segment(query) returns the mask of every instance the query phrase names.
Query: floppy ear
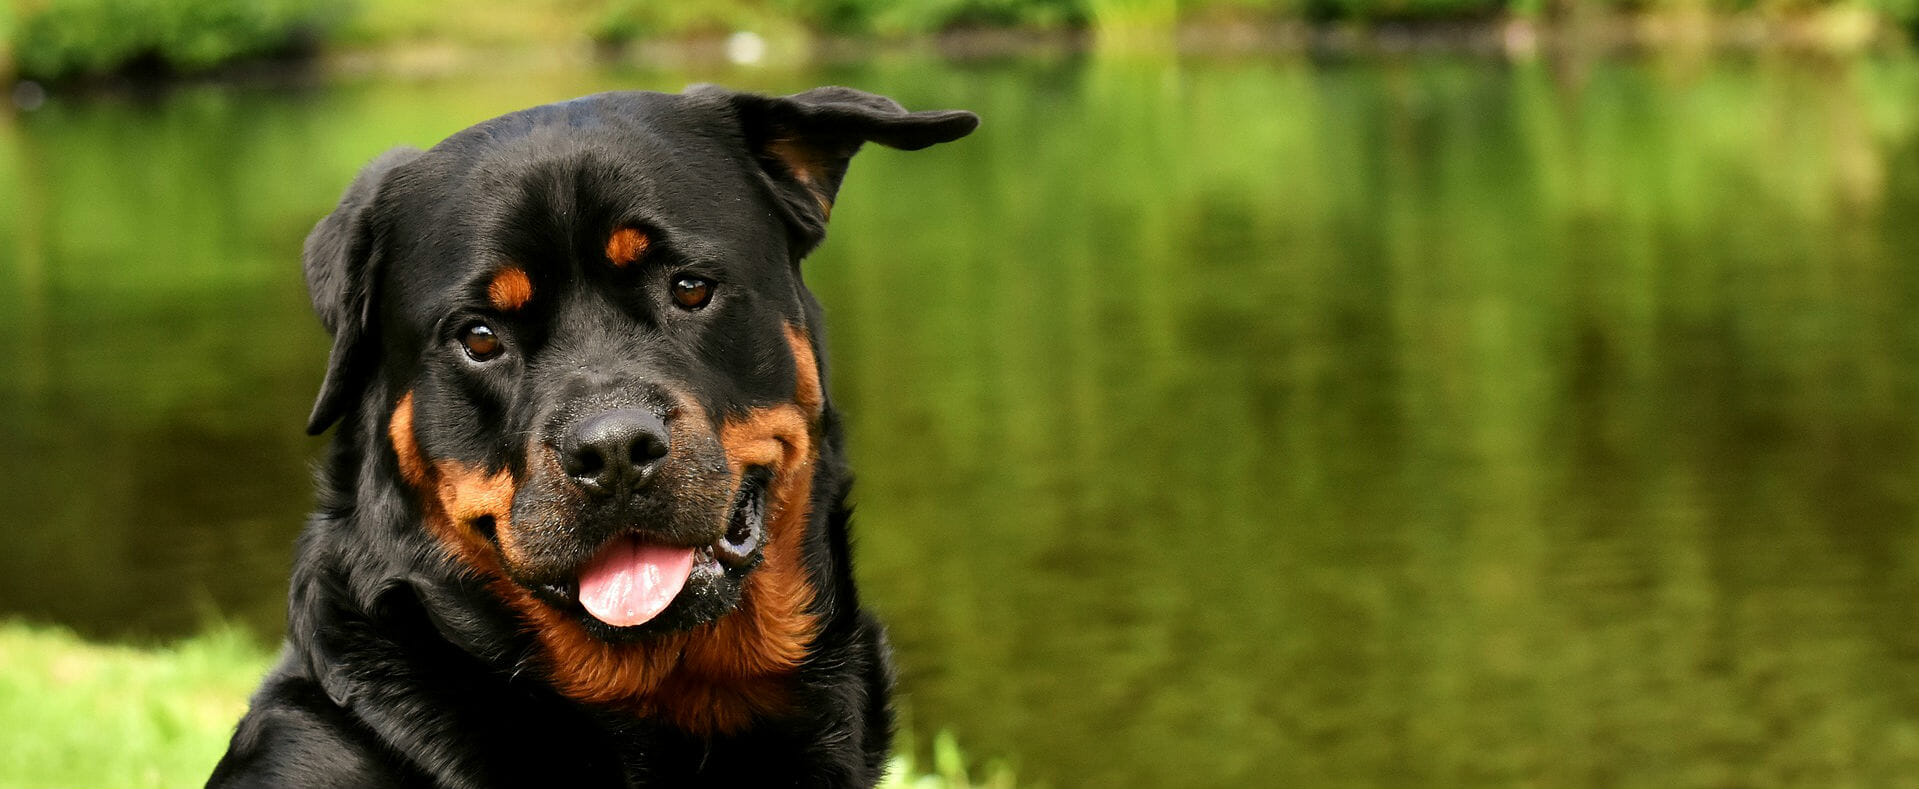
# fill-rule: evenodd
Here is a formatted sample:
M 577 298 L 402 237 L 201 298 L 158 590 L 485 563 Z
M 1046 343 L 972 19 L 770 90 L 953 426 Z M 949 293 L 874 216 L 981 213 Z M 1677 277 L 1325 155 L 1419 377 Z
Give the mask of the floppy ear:
M 843 87 L 823 87 L 784 97 L 729 92 L 728 98 L 737 114 L 749 149 L 756 155 L 794 230 L 798 255 L 806 255 L 824 236 L 827 219 L 851 157 L 868 141 L 903 150 L 915 150 L 964 137 L 976 129 L 980 120 L 973 113 L 960 110 L 909 112 L 890 98 Z M 694 90 L 719 91 L 709 85 Z
M 379 191 L 393 168 L 421 155 L 421 150 L 402 146 L 388 151 L 363 168 L 347 189 L 336 209 L 316 225 L 304 243 L 303 268 L 314 310 L 334 339 L 321 389 L 307 425 L 308 434 L 320 434 L 341 416 L 366 376 L 368 361 L 364 347 L 370 324 L 378 253 L 372 214 Z

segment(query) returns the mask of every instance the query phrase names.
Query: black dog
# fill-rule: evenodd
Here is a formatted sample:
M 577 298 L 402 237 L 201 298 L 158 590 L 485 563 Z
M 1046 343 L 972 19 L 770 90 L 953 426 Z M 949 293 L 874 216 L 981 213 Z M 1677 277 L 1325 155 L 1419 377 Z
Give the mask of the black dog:
M 469 128 L 426 151 L 398 149 L 369 164 L 307 240 L 303 265 L 316 309 L 335 340 L 309 431 L 341 423 L 321 471 L 319 508 L 301 538 L 292 577 L 287 642 L 208 785 L 524 787 L 871 786 L 880 778 L 890 741 L 888 652 L 879 626 L 859 607 L 847 560 L 847 474 L 820 356 L 821 310 L 800 279 L 799 261 L 819 243 L 850 156 L 866 141 L 909 150 L 964 137 L 979 121 L 966 111 L 909 113 L 889 99 L 838 87 L 775 98 L 702 87 L 683 94 L 609 93 L 517 112 Z

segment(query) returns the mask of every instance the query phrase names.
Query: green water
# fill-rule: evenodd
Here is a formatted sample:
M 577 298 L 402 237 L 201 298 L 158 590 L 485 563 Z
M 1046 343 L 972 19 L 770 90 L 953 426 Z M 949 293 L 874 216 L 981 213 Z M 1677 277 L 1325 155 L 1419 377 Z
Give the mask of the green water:
M 299 242 L 361 163 L 393 143 L 425 144 L 494 113 L 596 90 L 716 81 L 775 91 L 838 81 L 892 94 L 911 107 L 967 107 L 987 119 L 973 139 L 914 154 L 872 150 L 857 159 L 809 278 L 830 313 L 833 382 L 859 471 L 856 555 L 869 600 L 890 622 L 916 730 L 952 729 L 971 754 L 1009 758 L 1024 781 L 1058 787 L 1915 787 L 1919 770 L 1919 62 L 1894 56 L 1856 61 L 1732 58 L 1512 64 L 1447 58 L 1319 63 L 1286 58 L 889 60 L 794 73 L 606 71 L 431 81 L 346 81 L 307 89 L 195 86 L 158 97 L 62 98 L 0 127 L 0 613 L 66 623 L 101 638 L 179 634 L 219 616 L 278 630 L 290 543 L 310 499 L 305 467 L 319 446 L 300 432 L 326 351 L 296 271 Z

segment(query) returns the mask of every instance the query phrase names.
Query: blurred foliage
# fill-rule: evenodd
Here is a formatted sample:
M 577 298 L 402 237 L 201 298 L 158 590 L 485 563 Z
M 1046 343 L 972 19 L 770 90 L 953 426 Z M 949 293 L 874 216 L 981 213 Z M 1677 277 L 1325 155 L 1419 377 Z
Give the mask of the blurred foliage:
M 198 71 L 236 60 L 300 53 L 330 47 L 394 46 L 427 40 L 474 46 L 535 45 L 560 46 L 722 34 L 738 30 L 772 33 L 898 36 L 924 35 L 964 28 L 1090 29 L 1114 40 L 1159 35 L 1189 21 L 1350 23 L 1484 21 L 1512 18 L 1565 17 L 1576 7 L 1582 14 L 1657 14 L 1752 15 L 1784 21 L 1832 12 L 1859 14 L 1899 25 L 1919 25 L 1919 0 L 1558 0 L 719 0 L 695 3 L 672 0 L 471 0 L 453 6 L 396 0 L 25 0 L 17 9 L 0 5 L 0 53 L 22 77 L 51 78 L 129 71 Z
M 11 35 L 16 69 L 25 77 L 56 77 L 79 73 L 102 73 L 134 65 L 191 72 L 242 59 L 297 53 L 316 45 L 327 32 L 326 21 L 337 18 L 344 12 L 343 0 L 42 0 L 23 4 Z
M 923 765 L 917 756 L 918 748 L 910 731 L 896 734 L 895 754 L 878 789 L 1016 789 L 1018 784 L 1011 769 L 1003 762 L 991 761 L 980 772 L 970 769 L 956 739 L 950 732 L 942 731 L 931 742 L 930 759 Z
M 1520 4 L 1511 0 L 1309 0 L 1308 9 L 1315 16 L 1325 19 L 1381 20 L 1388 19 L 1473 19 L 1493 17 L 1502 13 L 1516 10 Z M 1630 10 L 1630 4 L 1609 0 L 1615 10 Z
M 616 41 L 683 34 L 786 27 L 837 33 L 893 35 L 926 34 L 971 27 L 1044 29 L 1091 28 L 1102 32 L 1169 29 L 1186 21 L 1222 19 L 1249 22 L 1290 22 L 1480 21 L 1509 17 L 1537 17 L 1555 5 L 1569 10 L 1570 4 L 1539 0 L 911 0 L 732 0 L 695 4 L 656 0 L 611 0 L 595 30 L 599 38 Z M 1835 10 L 1862 11 L 1908 25 L 1919 18 L 1919 0 L 1584 0 L 1583 12 L 1603 14 L 1650 14 L 1691 11 L 1724 14 L 1760 13 L 1777 17 L 1800 16 Z
M 1060 29 L 1082 25 L 1087 18 L 1083 0 L 912 0 L 904 3 L 887 0 L 776 0 L 769 2 L 738 0 L 694 4 L 657 0 L 611 0 L 595 33 L 603 40 L 620 41 L 685 34 L 722 33 L 737 30 L 791 29 L 836 34 L 895 36 L 930 34 L 959 27 L 996 27 L 1042 29 Z

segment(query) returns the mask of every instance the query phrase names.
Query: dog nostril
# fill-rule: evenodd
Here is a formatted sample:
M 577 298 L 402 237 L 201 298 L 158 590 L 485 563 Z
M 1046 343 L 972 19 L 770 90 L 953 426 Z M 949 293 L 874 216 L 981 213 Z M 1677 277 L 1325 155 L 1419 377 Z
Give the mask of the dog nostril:
M 591 447 L 581 448 L 569 461 L 567 470 L 570 475 L 577 477 L 597 477 L 604 469 L 604 462 L 598 451 Z
M 668 448 L 653 436 L 649 435 L 643 435 L 635 440 L 631 446 L 629 453 L 629 460 L 635 467 L 644 467 L 668 455 Z

